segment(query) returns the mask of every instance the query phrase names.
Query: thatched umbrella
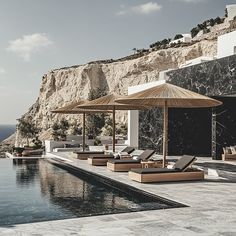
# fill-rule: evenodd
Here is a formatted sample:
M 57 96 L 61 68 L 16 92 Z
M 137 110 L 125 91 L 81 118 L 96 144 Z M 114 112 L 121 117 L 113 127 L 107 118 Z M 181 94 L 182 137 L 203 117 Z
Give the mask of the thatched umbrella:
M 174 85 L 166 83 L 163 84 L 159 85 L 145 90 L 131 95 L 129 95 L 124 98 L 115 100 L 119 103 L 125 104 L 140 105 L 154 107 L 162 107 L 164 110 L 163 133 L 163 168 L 165 165 L 168 147 L 168 142 L 167 138 L 168 130 L 168 107 L 177 108 L 193 108 L 208 107 L 212 107 L 217 106 L 222 104 L 222 102 L 208 97 Z
M 87 102 L 89 100 L 78 100 L 80 101 L 75 101 L 70 103 L 67 105 L 57 109 L 51 111 L 52 113 L 69 114 L 83 114 L 82 131 L 83 129 L 83 152 L 85 149 L 85 118 L 86 114 L 102 113 L 106 113 L 110 111 L 104 110 L 99 110 L 85 109 L 77 108 L 77 106 L 81 105 Z
M 122 97 L 124 96 L 111 94 L 112 95 L 107 95 L 96 99 L 91 101 L 89 101 L 83 104 L 78 106 L 78 108 L 87 109 L 96 109 L 107 110 L 111 110 L 113 115 L 112 119 L 113 121 L 113 152 L 115 152 L 115 111 L 118 110 L 135 110 L 146 109 L 146 107 L 145 106 L 135 105 L 123 104 L 115 102 L 116 99 L 120 99 L 125 97 Z

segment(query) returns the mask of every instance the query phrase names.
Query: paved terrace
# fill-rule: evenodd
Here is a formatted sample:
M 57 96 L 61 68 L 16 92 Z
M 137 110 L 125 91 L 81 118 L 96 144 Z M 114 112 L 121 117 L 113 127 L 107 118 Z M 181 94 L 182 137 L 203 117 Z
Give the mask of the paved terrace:
M 236 235 L 236 182 L 216 177 L 211 177 L 206 175 L 206 181 L 191 182 L 144 184 L 134 182 L 128 179 L 128 173 L 115 173 L 108 170 L 104 167 L 96 167 L 87 164 L 87 161 L 78 160 L 61 153 L 57 155 L 61 157 L 66 157 L 71 165 L 99 174 L 157 195 L 175 201 L 188 205 L 190 207 L 161 210 L 148 211 L 110 215 L 88 217 L 72 219 L 54 221 L 26 224 L 0 228 L 0 235 L 59 235 L 94 235 L 98 236 L 103 235 L 136 235 L 134 236 L 145 235 L 179 235 L 183 236 L 200 235 Z

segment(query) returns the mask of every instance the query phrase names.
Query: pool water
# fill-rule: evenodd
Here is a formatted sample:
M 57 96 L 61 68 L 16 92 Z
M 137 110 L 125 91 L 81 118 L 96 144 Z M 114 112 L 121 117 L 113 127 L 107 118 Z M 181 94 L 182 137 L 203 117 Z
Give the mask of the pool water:
M 143 197 L 135 197 L 131 194 L 119 190 L 105 184 L 94 181 L 86 180 L 86 178 L 79 178 L 65 170 L 51 164 L 45 160 L 30 161 L 30 163 L 16 163 L 9 159 L 2 159 L 0 162 L 0 226 L 6 225 L 63 219 L 96 215 L 128 212 L 155 209 L 161 209 L 170 207 L 166 202 L 159 202 L 151 198 Z

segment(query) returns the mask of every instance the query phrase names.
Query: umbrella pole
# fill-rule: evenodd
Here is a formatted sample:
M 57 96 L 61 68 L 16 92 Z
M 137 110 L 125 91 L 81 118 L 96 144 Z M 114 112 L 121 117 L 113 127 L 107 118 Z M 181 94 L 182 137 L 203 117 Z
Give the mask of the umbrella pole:
M 113 154 L 115 151 L 115 105 L 113 108 Z
M 83 113 L 83 151 L 85 151 L 85 113 Z
M 164 113 L 163 128 L 163 168 L 165 168 L 166 161 L 166 157 L 168 154 L 168 112 L 167 101 L 165 101 L 164 109 Z

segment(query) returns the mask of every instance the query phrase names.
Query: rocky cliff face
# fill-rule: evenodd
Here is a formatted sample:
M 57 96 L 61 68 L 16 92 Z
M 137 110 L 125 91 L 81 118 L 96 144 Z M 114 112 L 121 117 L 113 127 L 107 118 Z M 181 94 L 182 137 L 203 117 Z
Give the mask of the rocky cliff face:
M 96 63 L 96 62 L 83 65 L 53 70 L 44 75 L 42 79 L 42 83 L 37 101 L 24 116 L 25 117 L 31 116 L 36 123 L 42 128 L 42 138 L 48 138 L 48 131 L 55 121 L 61 119 L 62 115 L 52 114 L 51 110 L 62 106 L 71 101 L 80 99 L 81 98 L 88 98 L 89 91 L 98 89 L 99 88 L 108 93 L 123 94 L 127 94 L 127 90 L 128 86 L 136 85 L 144 83 L 158 80 L 159 72 L 165 70 L 175 68 L 182 64 L 186 61 L 201 56 L 216 56 L 216 40 L 214 39 L 197 42 L 193 45 L 179 48 L 171 48 L 164 50 L 155 51 L 138 58 L 130 60 L 117 61 L 110 63 Z M 119 112 L 118 119 L 125 121 L 126 119 L 126 112 Z M 67 115 L 67 118 L 71 121 L 78 118 L 78 116 L 72 115 Z

